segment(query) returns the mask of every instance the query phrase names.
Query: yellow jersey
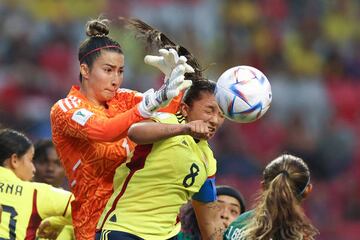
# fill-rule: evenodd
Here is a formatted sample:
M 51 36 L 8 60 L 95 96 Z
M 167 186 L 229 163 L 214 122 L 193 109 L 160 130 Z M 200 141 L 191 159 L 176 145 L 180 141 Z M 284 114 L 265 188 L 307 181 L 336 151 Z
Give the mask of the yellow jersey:
M 72 199 L 72 195 L 70 192 L 60 189 L 55 188 L 48 184 L 23 181 L 17 177 L 14 172 L 4 167 L 0 167 L 0 203 L 3 210 L 1 214 L 0 233 L 0 239 L 21 240 L 31 240 L 36 238 L 36 230 L 43 219 L 52 216 L 62 216 L 67 220 L 68 224 L 71 224 L 71 211 L 70 202 Z
M 181 227 L 178 217 L 180 207 L 190 199 L 194 194 L 198 192 L 207 179 L 213 177 L 216 172 L 216 161 L 211 150 L 208 145 L 207 141 L 203 140 L 197 141 L 189 135 L 181 135 L 159 141 L 153 144 L 147 145 L 138 145 L 135 149 L 133 156 L 130 160 L 120 166 L 116 169 L 114 180 L 114 192 L 109 200 L 97 226 L 97 230 L 109 230 L 126 232 L 140 237 L 149 240 L 167 239 L 177 235 Z M 155 115 L 154 120 L 161 123 L 180 124 L 175 115 L 167 113 L 159 113 Z

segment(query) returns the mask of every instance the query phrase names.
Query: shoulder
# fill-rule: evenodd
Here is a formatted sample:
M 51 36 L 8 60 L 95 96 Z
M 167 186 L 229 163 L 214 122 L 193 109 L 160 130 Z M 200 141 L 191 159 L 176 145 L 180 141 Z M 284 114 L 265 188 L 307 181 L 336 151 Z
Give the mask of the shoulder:
M 179 123 L 177 118 L 176 115 L 170 113 L 162 112 L 155 112 L 151 117 L 151 119 L 157 122 L 164 123 L 178 124 Z
M 52 116 L 56 114 L 59 114 L 66 113 L 74 109 L 81 107 L 83 105 L 81 99 L 75 96 L 70 95 L 65 98 L 59 100 L 52 106 L 50 115 Z
M 252 211 L 248 211 L 242 214 L 234 221 L 229 226 L 224 233 L 224 239 L 227 240 L 244 239 L 243 232 L 245 229 L 245 228 L 249 222 L 249 220 L 253 214 L 253 209 Z
M 54 187 L 51 185 L 45 183 L 31 182 L 30 183 L 35 189 L 42 193 L 50 194 L 61 195 L 71 195 L 71 192 L 67 191 L 63 189 Z
M 66 98 L 58 100 L 53 106 L 51 109 L 50 116 L 51 120 L 53 124 L 58 123 L 63 123 L 63 121 L 68 121 L 65 119 L 71 119 L 76 122 L 83 126 L 84 126 L 86 122 L 91 116 L 95 114 L 96 110 L 92 108 L 92 107 L 84 102 L 79 98 L 71 95 Z
M 115 98 L 130 97 L 142 97 L 142 93 L 139 92 L 134 90 L 124 88 L 121 88 L 117 89 L 116 93 Z
M 240 227 L 244 226 L 253 215 L 254 214 L 254 210 L 250 210 L 252 211 L 248 211 L 242 214 L 238 217 L 237 218 L 231 225 L 234 225 Z

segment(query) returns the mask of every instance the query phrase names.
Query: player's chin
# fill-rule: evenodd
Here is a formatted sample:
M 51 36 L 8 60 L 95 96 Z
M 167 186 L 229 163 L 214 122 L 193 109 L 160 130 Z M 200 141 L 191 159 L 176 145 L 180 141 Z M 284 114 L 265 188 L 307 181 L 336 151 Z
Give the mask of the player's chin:
M 223 222 L 224 229 L 227 229 L 229 225 L 230 224 L 228 224 L 225 222 Z
M 116 93 L 115 91 L 105 90 L 104 94 L 103 92 L 103 97 L 106 101 L 110 100 L 114 97 Z

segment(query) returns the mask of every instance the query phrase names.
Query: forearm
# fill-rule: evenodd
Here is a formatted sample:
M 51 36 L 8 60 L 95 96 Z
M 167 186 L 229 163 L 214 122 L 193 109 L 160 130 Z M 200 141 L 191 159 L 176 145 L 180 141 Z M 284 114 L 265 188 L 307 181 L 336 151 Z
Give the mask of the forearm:
M 223 229 L 219 226 L 216 225 L 217 221 L 214 220 L 218 217 L 218 207 L 215 202 L 205 203 L 199 201 L 193 200 L 192 199 L 192 204 L 195 212 L 198 224 L 201 234 L 202 239 L 211 240 L 218 240 L 222 239 L 223 233 Z
M 133 109 L 127 111 L 119 114 L 112 118 L 98 118 L 93 121 L 89 124 L 85 126 L 85 130 L 89 139 L 97 141 L 115 141 L 120 139 L 126 137 L 128 128 L 134 123 L 140 121 L 144 119 L 138 113 L 137 109 L 133 108 Z
M 139 123 L 133 124 L 130 128 L 128 132 L 128 136 L 131 140 L 137 144 L 150 144 L 174 136 L 187 134 L 189 131 L 189 127 L 185 125 L 181 124 L 169 124 L 145 121 Z

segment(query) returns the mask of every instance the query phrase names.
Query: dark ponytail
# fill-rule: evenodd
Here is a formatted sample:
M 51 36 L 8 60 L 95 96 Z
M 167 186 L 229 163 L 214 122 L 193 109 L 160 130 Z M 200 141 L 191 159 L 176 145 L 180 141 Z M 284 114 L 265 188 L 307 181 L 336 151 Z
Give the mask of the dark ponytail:
M 162 48 L 168 49 L 172 48 L 176 50 L 180 56 L 185 56 L 187 59 L 187 63 L 196 71 L 193 73 L 185 73 L 185 79 L 189 79 L 193 81 L 201 80 L 205 80 L 202 74 L 203 70 L 200 65 L 197 59 L 184 47 L 174 42 L 168 38 L 165 34 L 142 21 L 138 19 L 127 19 L 122 17 L 118 18 L 125 23 L 125 26 L 134 31 L 135 31 L 136 37 L 144 41 L 146 45 L 146 49 L 149 51 L 156 51 Z

